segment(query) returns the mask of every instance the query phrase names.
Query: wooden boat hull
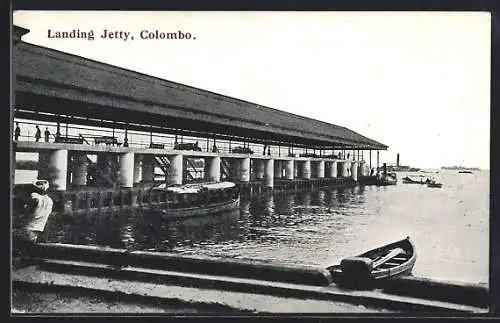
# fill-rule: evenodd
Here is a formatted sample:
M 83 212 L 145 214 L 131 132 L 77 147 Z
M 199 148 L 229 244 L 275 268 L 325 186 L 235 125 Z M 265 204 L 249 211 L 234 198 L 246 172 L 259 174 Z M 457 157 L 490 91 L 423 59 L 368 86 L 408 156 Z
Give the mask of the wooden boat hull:
M 402 179 L 402 182 L 405 184 L 420 184 L 422 185 L 428 183 L 425 181 L 419 181 L 413 180 L 410 178 L 406 177 Z
M 214 203 L 209 205 L 203 206 L 196 206 L 184 208 L 162 210 L 163 216 L 166 218 L 182 218 L 199 216 L 216 213 L 230 211 L 236 209 L 240 206 L 240 197 L 229 201 L 225 201 L 220 203 Z
M 416 261 L 417 257 L 414 245 L 408 236 L 408 238 L 377 248 L 373 249 L 353 258 L 348 258 L 344 259 L 341 264 L 332 266 L 327 268 L 330 272 L 333 280 L 336 284 L 353 286 L 368 285 L 379 280 L 390 279 L 410 275 Z M 401 249 L 404 251 L 404 256 L 395 257 L 390 259 L 386 262 L 376 268 L 371 268 L 370 263 L 390 252 L 390 250 Z M 367 263 L 366 267 L 360 265 L 358 270 L 348 270 L 344 264 L 347 259 L 358 259 Z

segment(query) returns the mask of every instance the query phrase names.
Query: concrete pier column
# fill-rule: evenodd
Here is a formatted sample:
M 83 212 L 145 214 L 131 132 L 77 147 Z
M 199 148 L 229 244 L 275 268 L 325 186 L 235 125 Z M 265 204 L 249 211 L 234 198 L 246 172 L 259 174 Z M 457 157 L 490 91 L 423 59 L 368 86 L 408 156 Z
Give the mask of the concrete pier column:
M 242 159 L 236 160 L 236 164 L 238 165 L 237 170 L 237 177 L 239 181 L 245 182 L 249 182 L 250 180 L 250 158 L 244 158 Z
M 341 177 L 348 177 L 348 166 L 349 168 L 348 162 L 344 161 L 342 163 L 341 161 L 342 168 Z
M 73 162 L 72 172 L 73 176 L 72 177 L 72 184 L 76 186 L 85 186 L 87 183 L 87 175 L 88 171 L 87 166 L 87 157 L 86 153 L 82 153 L 80 152 L 76 153 L 75 151 Z
M 284 161 L 285 167 L 285 179 L 289 180 L 293 180 L 294 178 L 294 161 L 292 160 L 286 160 L 288 161 Z
M 39 157 L 39 161 L 40 165 L 39 174 L 38 178 L 48 180 L 51 188 L 58 190 L 67 190 L 68 160 L 68 150 L 53 150 L 55 151 L 44 152 L 40 152 Z
M 279 160 L 274 160 L 274 177 L 278 179 L 280 179 L 282 176 L 282 162 Z
M 210 181 L 216 182 L 220 182 L 221 174 L 221 160 L 219 156 L 215 156 L 217 157 L 209 157 L 205 158 L 205 180 Z
M 337 163 L 336 161 L 332 161 L 330 164 L 330 170 L 329 177 L 336 178 L 338 174 L 337 169 Z
M 271 188 L 274 186 L 274 161 L 273 159 L 269 159 L 267 160 L 263 160 L 265 167 L 265 175 L 264 173 L 265 185 L 266 187 Z
M 356 162 L 352 162 L 351 165 L 351 176 L 353 180 L 357 181 L 358 179 L 358 163 Z
M 141 179 L 141 161 L 143 157 L 144 156 L 140 155 L 136 154 L 134 157 L 133 183 L 136 184 L 136 183 L 140 183 Z
M 359 176 L 367 176 L 367 167 L 366 162 L 363 161 L 359 163 Z
M 178 185 L 182 184 L 183 174 L 183 155 L 178 155 L 168 156 L 168 159 L 170 163 L 171 167 L 171 172 L 169 180 L 169 184 L 178 184 Z
M 129 153 L 124 153 L 120 155 L 120 161 L 119 159 L 120 169 L 120 183 L 122 187 L 133 187 L 134 179 L 134 153 L 128 152 Z
M 239 170 L 240 165 L 237 159 L 236 159 L 233 158 L 228 160 L 228 164 L 230 168 L 229 172 L 230 174 L 230 178 L 234 180 L 238 178 Z
M 316 171 L 317 178 L 324 178 L 325 176 L 325 162 L 323 161 L 318 161 L 317 164 L 317 173 Z
M 311 175 L 311 164 L 310 160 L 308 160 L 302 162 L 301 173 L 301 177 L 304 179 L 310 179 Z
M 154 156 L 152 155 L 144 155 L 142 158 L 142 182 L 152 182 L 154 179 L 154 167 L 155 169 Z
M 257 159 L 255 160 L 255 164 L 256 170 L 255 168 L 256 179 L 263 179 L 265 174 L 265 160 Z

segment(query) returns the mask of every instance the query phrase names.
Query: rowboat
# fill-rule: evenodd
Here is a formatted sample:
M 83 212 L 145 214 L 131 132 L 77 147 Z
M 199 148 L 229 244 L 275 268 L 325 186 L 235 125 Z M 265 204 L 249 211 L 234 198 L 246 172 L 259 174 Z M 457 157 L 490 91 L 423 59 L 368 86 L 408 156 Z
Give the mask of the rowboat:
M 438 183 L 434 182 L 430 181 L 432 182 L 427 183 L 427 186 L 433 188 L 440 188 L 442 187 L 442 183 Z
M 409 176 L 405 176 L 407 177 L 402 178 L 402 182 L 406 184 L 425 184 L 429 182 L 429 179 L 426 179 L 424 182 L 423 176 L 419 176 L 420 178 L 420 180 L 416 180 L 409 177 Z
M 354 257 L 344 258 L 339 265 L 331 266 L 327 268 L 330 272 L 334 282 L 338 285 L 367 285 L 375 281 L 394 278 L 409 275 L 412 270 L 417 258 L 415 246 L 408 236 L 404 239 L 376 248 Z
M 377 180 L 377 185 L 382 186 L 392 185 L 396 185 L 397 183 L 397 178 L 396 173 L 382 173 L 378 179 Z
M 162 210 L 163 216 L 169 218 L 190 217 L 229 211 L 239 208 L 240 202 L 240 198 L 239 189 L 235 183 L 229 182 L 221 182 L 217 183 L 204 183 L 186 184 L 184 185 L 165 187 L 167 199 L 166 208 Z

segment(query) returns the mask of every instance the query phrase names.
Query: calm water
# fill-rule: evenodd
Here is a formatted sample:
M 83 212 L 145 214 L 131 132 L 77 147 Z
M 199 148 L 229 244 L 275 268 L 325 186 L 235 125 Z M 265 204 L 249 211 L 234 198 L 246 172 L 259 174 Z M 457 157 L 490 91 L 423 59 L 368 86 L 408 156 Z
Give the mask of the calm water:
M 417 247 L 418 257 L 413 273 L 418 276 L 473 282 L 488 282 L 489 270 L 489 171 L 483 171 L 472 174 L 459 174 L 455 171 L 439 170 L 439 174 L 431 174 L 444 184 L 442 189 L 430 188 L 422 185 L 402 184 L 400 179 L 407 174 L 400 172 L 398 186 L 381 187 L 371 186 L 342 189 L 324 189 L 316 191 L 254 197 L 241 203 L 240 211 L 178 221 L 166 221 L 157 213 L 150 211 L 131 211 L 122 213 L 78 216 L 72 218 L 54 217 L 50 219 L 45 234 L 45 241 L 105 245 L 124 248 L 166 250 L 186 254 L 200 254 L 225 257 L 277 260 L 284 263 L 301 263 L 328 266 L 338 262 L 344 257 L 354 255 L 373 247 L 410 235 Z

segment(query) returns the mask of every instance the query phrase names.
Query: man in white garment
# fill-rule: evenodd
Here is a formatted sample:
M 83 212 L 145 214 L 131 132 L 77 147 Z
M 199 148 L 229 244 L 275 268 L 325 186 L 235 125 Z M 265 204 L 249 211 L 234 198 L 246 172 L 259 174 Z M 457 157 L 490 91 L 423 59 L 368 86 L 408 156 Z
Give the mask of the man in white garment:
M 43 232 L 53 207 L 53 200 L 46 194 L 49 187 L 48 181 L 43 180 L 36 180 L 19 203 L 20 208 L 15 216 L 19 218 L 14 220 L 17 222 L 15 234 L 16 241 L 22 244 L 35 244 L 40 234 Z

